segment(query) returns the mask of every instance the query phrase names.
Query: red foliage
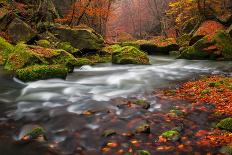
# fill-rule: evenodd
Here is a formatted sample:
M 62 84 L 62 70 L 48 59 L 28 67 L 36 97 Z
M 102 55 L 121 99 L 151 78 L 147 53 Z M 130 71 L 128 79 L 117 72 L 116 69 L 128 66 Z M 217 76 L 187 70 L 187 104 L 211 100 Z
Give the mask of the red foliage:
M 208 20 L 208 21 L 203 22 L 199 28 L 196 32 L 195 35 L 209 35 L 209 39 L 211 39 L 218 30 L 224 30 L 225 28 L 223 25 L 215 21 Z

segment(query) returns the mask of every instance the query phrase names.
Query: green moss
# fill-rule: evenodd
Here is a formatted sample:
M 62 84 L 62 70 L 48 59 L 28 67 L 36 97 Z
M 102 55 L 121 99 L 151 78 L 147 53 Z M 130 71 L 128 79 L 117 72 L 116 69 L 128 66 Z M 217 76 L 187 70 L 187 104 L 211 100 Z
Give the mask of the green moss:
M 210 87 L 216 87 L 220 85 L 220 83 L 218 82 L 211 82 L 207 85 Z
M 136 155 L 151 155 L 151 153 L 149 151 L 145 150 L 137 150 L 136 153 Z
M 0 64 L 4 64 L 7 59 L 9 54 L 13 53 L 14 49 L 14 46 L 9 43 L 4 39 L 1 37 L 0 38 L 0 54 L 1 60 Z
M 95 64 L 96 63 L 104 63 L 111 62 L 112 56 L 110 55 L 99 55 L 98 54 L 94 55 L 86 56 L 85 58 L 89 59 L 91 62 Z
M 202 91 L 201 94 L 202 95 L 210 94 L 210 90 L 208 89 L 206 89 Z
M 66 67 L 59 65 L 34 65 L 36 66 L 32 66 L 21 69 L 18 69 L 16 72 L 16 77 L 23 81 L 27 82 L 28 81 L 32 81 L 45 79 L 54 78 L 58 78 L 65 79 L 68 73 L 68 69 Z
M 86 58 L 77 58 L 77 62 L 76 66 L 90 65 L 93 65 L 93 62 L 90 60 Z
M 62 42 L 58 44 L 57 47 L 58 49 L 62 49 L 72 54 L 76 54 L 74 53 L 79 52 L 79 50 L 78 49 L 73 47 L 71 44 L 72 43 L 66 42 Z
M 113 52 L 112 57 L 112 63 L 119 64 L 149 64 L 149 59 L 147 55 L 143 52 L 136 48 L 132 46 L 127 46 L 123 47 Z
M 224 59 L 228 60 L 232 60 L 232 39 L 229 34 L 224 31 L 219 31 L 214 35 L 213 39 L 214 43 L 215 41 L 218 48 L 221 52 L 224 58 Z
M 40 40 L 36 42 L 37 45 L 45 48 L 50 48 L 52 46 L 50 42 L 47 40 Z
M 12 53 L 8 55 L 8 58 L 5 64 L 4 68 L 7 70 L 16 70 L 24 67 L 30 65 L 36 64 L 41 62 L 39 58 L 37 56 L 30 52 L 26 45 L 20 43 L 15 46 L 13 51 Z
M 102 51 L 106 53 L 111 54 L 115 51 L 119 50 L 119 49 L 123 47 L 118 44 L 114 44 L 114 45 L 107 46 L 102 49 Z
M 180 133 L 178 131 L 174 130 L 170 130 L 168 131 L 167 131 L 163 133 L 162 134 L 161 136 L 168 139 L 169 140 L 175 141 L 179 139 L 180 137 Z
M 185 34 L 181 36 L 177 39 L 177 44 L 182 47 L 184 47 L 188 46 L 191 39 L 191 35 L 187 34 Z
M 229 131 L 232 131 L 232 118 L 226 118 L 222 120 L 215 126 L 218 128 Z
M 31 139 L 35 139 L 42 135 L 44 135 L 45 131 L 42 127 L 39 127 L 35 128 L 30 132 L 25 135 L 26 136 L 30 136 Z

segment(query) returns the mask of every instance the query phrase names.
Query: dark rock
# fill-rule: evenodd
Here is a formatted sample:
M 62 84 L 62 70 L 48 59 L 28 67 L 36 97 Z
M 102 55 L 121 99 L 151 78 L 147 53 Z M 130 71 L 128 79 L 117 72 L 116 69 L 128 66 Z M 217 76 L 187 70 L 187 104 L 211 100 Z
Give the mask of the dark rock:
M 13 43 L 17 43 L 22 41 L 23 42 L 27 42 L 31 39 L 36 35 L 36 32 L 27 24 L 21 20 L 17 18 L 15 18 L 9 25 L 7 29 L 7 31 L 9 35 L 12 39 Z

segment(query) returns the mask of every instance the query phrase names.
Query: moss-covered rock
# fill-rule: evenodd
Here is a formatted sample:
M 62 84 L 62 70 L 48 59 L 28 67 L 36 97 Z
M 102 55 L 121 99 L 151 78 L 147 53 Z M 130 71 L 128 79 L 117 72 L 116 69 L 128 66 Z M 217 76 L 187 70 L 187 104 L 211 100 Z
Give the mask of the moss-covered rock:
M 7 29 L 7 31 L 9 35 L 12 39 L 13 43 L 24 42 L 26 42 L 33 38 L 36 34 L 34 30 L 27 24 L 21 20 L 17 18 L 15 18 L 9 25 Z
M 15 46 L 13 51 L 12 53 L 8 55 L 8 58 L 5 64 L 4 68 L 7 70 L 14 71 L 16 70 L 30 65 L 37 64 L 41 63 L 41 60 L 34 54 L 30 52 L 30 51 L 25 44 L 19 44 Z
M 119 64 L 149 64 L 149 59 L 147 55 L 146 54 L 135 47 L 131 46 L 126 46 L 121 48 L 120 48 L 117 50 L 113 52 L 112 57 L 112 63 Z
M 18 69 L 16 72 L 16 77 L 21 80 L 26 82 L 30 81 L 43 80 L 43 79 L 58 78 L 65 79 L 68 73 L 68 69 L 64 66 L 58 65 L 34 65 L 36 66 L 32 66 L 21 69 Z
M 89 59 L 85 58 L 77 58 L 77 62 L 76 66 L 90 65 L 91 65 L 95 64 Z
M 104 40 L 102 36 L 94 31 L 93 29 L 85 27 L 80 27 L 72 28 L 65 26 L 58 26 L 60 27 L 55 27 L 51 29 L 52 33 L 56 34 L 57 38 L 61 40 L 63 42 L 68 42 L 74 47 L 81 50 L 91 50 L 89 51 L 96 50 L 100 50 L 103 46 Z
M 68 42 L 62 42 L 58 43 L 57 47 L 58 49 L 62 49 L 70 53 L 75 55 L 75 53 L 80 52 L 79 49 L 75 48 Z
M 113 44 L 115 45 L 110 45 L 105 47 L 100 51 L 102 51 L 107 54 L 111 54 L 115 51 L 119 50 L 119 49 L 123 47 L 118 44 Z
M 77 60 L 73 55 L 69 53 L 64 50 L 60 49 L 54 49 L 44 48 L 36 46 L 29 46 L 32 53 L 36 55 L 41 60 L 43 64 L 49 64 L 51 65 L 56 64 L 63 65 L 69 68 L 69 72 L 72 72 L 74 66 L 78 66 L 78 64 Z
M 215 126 L 218 128 L 229 131 L 232 131 L 232 118 L 226 118 L 222 120 Z
M 177 38 L 177 44 L 181 47 L 185 47 L 189 46 L 189 43 L 191 39 L 191 35 L 189 34 L 185 34 Z
M 163 133 L 162 134 L 161 136 L 167 139 L 172 141 L 176 141 L 180 139 L 180 133 L 178 131 L 174 130 L 171 130 L 167 131 Z
M 4 64 L 7 59 L 9 54 L 11 54 L 14 50 L 14 46 L 9 43 L 4 39 L 1 37 L 0 38 L 0 65 Z
M 214 45 L 214 43 L 208 40 L 207 36 L 198 41 L 193 45 L 186 48 L 182 51 L 180 56 L 177 58 L 184 59 L 197 60 L 212 59 L 216 59 L 217 57 L 218 56 L 214 53 L 217 52 L 217 48 Z
M 43 39 L 42 40 L 38 40 L 36 43 L 37 45 L 45 48 L 49 48 L 53 45 L 50 44 L 52 43 L 47 40 Z
M 138 48 L 143 51 L 149 54 L 150 55 L 168 55 L 170 51 L 175 51 L 179 50 L 179 45 L 178 45 L 174 42 L 172 38 L 165 39 L 161 38 L 155 38 L 151 40 L 139 40 L 135 41 L 125 42 L 120 43 L 120 46 L 132 46 Z
M 232 60 L 232 37 L 230 37 L 230 35 L 224 31 L 217 31 L 213 38 L 213 40 L 216 44 L 217 48 L 220 52 L 225 60 Z

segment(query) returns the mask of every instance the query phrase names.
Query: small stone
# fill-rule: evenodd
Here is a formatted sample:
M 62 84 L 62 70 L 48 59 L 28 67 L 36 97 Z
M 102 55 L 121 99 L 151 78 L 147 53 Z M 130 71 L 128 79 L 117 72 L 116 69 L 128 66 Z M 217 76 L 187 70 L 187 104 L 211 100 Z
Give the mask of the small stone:
M 140 106 L 144 109 L 149 109 L 150 107 L 150 103 L 144 100 L 137 100 L 134 102 L 133 103 Z
M 149 134 L 150 132 L 150 125 L 146 123 L 144 124 L 143 124 L 137 127 L 136 129 L 136 133 L 145 133 Z
M 178 141 L 180 138 L 180 133 L 178 131 L 174 130 L 171 130 L 167 131 L 161 134 L 163 135 L 160 135 L 168 140 L 174 141 Z

